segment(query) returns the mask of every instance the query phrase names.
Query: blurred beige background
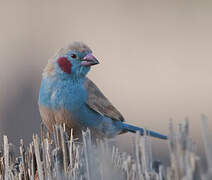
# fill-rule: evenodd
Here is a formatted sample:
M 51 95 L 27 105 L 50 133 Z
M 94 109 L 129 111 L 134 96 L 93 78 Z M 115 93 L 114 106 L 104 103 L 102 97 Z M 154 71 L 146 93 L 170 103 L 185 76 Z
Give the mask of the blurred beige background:
M 153 129 L 166 134 L 168 130 L 169 119 L 173 118 L 175 124 L 181 123 L 186 116 L 190 119 L 191 133 L 193 138 L 198 144 L 198 151 L 202 154 L 201 148 L 203 145 L 201 139 L 200 113 L 205 113 L 211 120 L 212 116 L 212 27 L 212 1 L 208 0 L 143 0 L 71 1 L 42 0 L 32 1 L 27 0 L 11 1 L 0 0 L 0 105 L 0 134 L 8 134 L 10 141 L 18 143 L 17 139 L 24 138 L 26 142 L 30 141 L 33 132 L 39 132 L 40 117 L 38 111 L 37 100 L 42 70 L 48 59 L 57 49 L 74 40 L 84 41 L 92 48 L 96 57 L 100 60 L 101 64 L 93 68 L 89 75 L 103 91 L 106 95 L 123 114 L 129 123 Z M 168 152 L 166 142 L 153 140 L 154 144 L 153 149 L 156 157 L 165 158 Z M 122 147 L 130 147 L 130 134 L 118 138 Z M 212 122 L 209 122 L 209 129 L 212 130 Z

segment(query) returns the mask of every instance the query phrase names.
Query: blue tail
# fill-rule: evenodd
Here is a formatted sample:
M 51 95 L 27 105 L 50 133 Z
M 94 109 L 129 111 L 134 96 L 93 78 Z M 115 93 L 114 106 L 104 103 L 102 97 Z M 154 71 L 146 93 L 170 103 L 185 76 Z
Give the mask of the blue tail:
M 146 131 L 146 133 L 149 137 L 150 136 L 157 138 L 164 139 L 168 139 L 168 137 L 164 135 L 158 133 L 150 130 L 145 130 L 142 128 L 131 125 L 124 123 L 123 122 L 123 126 L 124 130 L 126 130 L 130 132 L 137 133 L 135 132 L 139 131 L 141 135 L 144 135 L 144 131 Z

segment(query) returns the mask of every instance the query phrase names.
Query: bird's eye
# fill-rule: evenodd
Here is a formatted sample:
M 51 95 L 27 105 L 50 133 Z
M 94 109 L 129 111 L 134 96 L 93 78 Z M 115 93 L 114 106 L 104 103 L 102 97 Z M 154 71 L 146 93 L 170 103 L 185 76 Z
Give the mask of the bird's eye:
M 71 58 L 76 59 L 77 58 L 76 54 L 71 54 L 71 56 L 70 54 Z

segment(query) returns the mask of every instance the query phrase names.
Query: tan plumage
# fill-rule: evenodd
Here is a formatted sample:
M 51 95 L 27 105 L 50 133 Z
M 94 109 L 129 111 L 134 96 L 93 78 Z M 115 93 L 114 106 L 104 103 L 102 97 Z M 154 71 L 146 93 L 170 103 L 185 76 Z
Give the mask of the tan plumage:
M 122 115 L 120 113 L 110 102 L 103 94 L 97 86 L 88 78 L 86 78 L 85 83 L 84 82 L 85 87 L 88 91 L 88 97 L 86 103 L 90 108 L 99 113 L 105 116 L 107 116 L 111 118 L 112 119 L 117 120 L 124 121 L 124 119 Z
M 59 109 L 55 111 L 52 111 L 50 108 L 39 105 L 39 109 L 41 117 L 43 122 L 46 126 L 49 131 L 52 132 L 55 124 L 65 124 L 67 128 L 66 131 L 69 136 L 72 128 L 74 129 L 74 135 L 77 135 L 78 138 L 81 134 L 82 129 L 81 128 L 76 122 L 77 122 L 71 115 L 71 113 L 63 109 Z

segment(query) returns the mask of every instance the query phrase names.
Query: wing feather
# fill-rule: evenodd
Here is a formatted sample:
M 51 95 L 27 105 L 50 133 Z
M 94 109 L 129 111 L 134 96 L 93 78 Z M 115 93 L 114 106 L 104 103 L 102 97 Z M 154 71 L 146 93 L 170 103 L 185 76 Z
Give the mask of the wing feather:
M 105 116 L 107 116 L 115 120 L 125 121 L 124 120 L 124 119 L 120 112 L 115 108 L 103 94 L 97 86 L 88 78 L 86 78 L 84 86 L 88 91 L 88 97 L 86 102 L 89 107 L 95 111 Z

